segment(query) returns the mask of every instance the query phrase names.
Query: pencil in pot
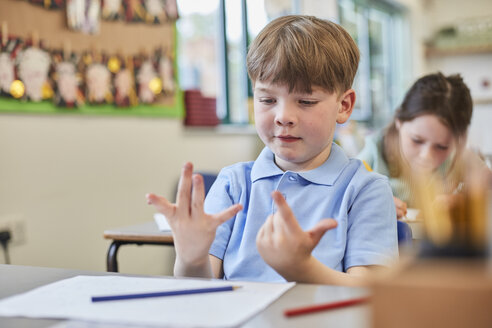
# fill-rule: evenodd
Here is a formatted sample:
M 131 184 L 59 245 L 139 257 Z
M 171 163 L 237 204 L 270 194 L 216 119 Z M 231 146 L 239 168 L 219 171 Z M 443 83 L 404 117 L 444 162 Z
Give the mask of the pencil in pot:
M 141 293 L 129 294 L 111 295 L 103 296 L 92 296 L 92 302 L 96 302 L 113 301 L 122 300 L 139 299 L 146 298 L 163 297 L 172 296 L 187 295 L 207 293 L 221 292 L 232 291 L 242 287 L 239 286 L 224 286 L 220 287 L 203 288 L 195 289 L 189 289 L 168 291 L 156 292 Z
M 362 298 L 351 299 L 347 300 L 334 302 L 314 305 L 303 307 L 288 309 L 284 311 L 284 315 L 288 317 L 295 316 L 312 313 L 322 311 L 340 308 L 365 303 L 369 301 L 369 297 L 364 297 Z

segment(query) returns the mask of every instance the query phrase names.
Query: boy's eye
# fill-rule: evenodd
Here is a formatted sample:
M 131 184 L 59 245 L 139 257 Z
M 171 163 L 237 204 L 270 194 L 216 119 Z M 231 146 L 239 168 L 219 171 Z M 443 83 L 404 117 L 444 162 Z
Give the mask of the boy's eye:
M 319 101 L 303 100 L 299 100 L 299 104 L 306 106 L 312 106 L 317 104 L 318 102 Z
M 260 103 L 269 104 L 274 104 L 275 102 L 275 100 L 271 98 L 260 98 L 259 101 Z
M 412 139 L 412 142 L 416 144 L 421 144 L 424 142 L 422 140 L 418 139 Z
M 448 150 L 448 146 L 438 145 L 436 147 L 437 149 L 442 151 L 446 151 Z

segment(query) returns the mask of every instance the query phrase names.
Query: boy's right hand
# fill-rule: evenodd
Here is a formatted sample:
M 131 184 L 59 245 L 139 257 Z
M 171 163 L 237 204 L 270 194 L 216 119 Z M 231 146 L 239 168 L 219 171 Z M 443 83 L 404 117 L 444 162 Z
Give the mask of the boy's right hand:
M 398 198 L 397 197 L 393 197 L 397 215 L 397 219 L 401 219 L 403 217 L 407 214 L 407 204 Z
M 216 230 L 219 225 L 236 215 L 243 208 L 238 203 L 219 213 L 211 215 L 204 213 L 204 201 L 205 195 L 203 179 L 199 174 L 192 175 L 193 167 L 191 163 L 186 163 L 183 167 L 178 187 L 177 198 L 176 204 L 170 203 L 166 198 L 150 193 L 146 195 L 148 204 L 154 205 L 158 211 L 165 216 L 170 226 L 173 233 L 175 247 L 177 256 L 182 264 L 193 266 L 199 265 L 208 260 L 208 255 L 210 247 L 215 237 Z

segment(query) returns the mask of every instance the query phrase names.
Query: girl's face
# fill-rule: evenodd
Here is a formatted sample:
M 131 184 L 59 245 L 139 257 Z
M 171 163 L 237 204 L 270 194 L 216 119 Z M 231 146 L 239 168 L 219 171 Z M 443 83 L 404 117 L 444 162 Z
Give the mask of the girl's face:
M 406 162 L 414 172 L 423 172 L 427 173 L 435 171 L 449 156 L 453 151 L 456 145 L 455 140 L 451 131 L 447 126 L 443 124 L 437 116 L 429 114 L 416 117 L 410 121 L 402 122 L 397 120 L 396 125 L 399 131 L 401 152 Z

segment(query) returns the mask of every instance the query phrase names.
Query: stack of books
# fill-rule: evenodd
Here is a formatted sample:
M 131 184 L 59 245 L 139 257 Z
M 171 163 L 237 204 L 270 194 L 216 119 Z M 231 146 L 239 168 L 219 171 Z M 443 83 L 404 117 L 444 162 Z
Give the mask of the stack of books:
M 186 110 L 185 125 L 190 126 L 217 126 L 220 122 L 216 113 L 216 98 L 204 97 L 199 90 L 187 90 L 184 92 L 185 108 Z

